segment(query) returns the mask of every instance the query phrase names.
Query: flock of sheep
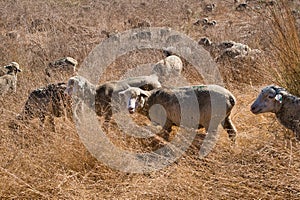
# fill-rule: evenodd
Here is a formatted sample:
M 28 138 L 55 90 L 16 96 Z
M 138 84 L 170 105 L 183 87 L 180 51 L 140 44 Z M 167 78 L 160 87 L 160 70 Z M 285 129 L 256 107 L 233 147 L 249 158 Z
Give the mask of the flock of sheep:
M 259 55 L 262 53 L 259 49 L 252 49 L 247 45 L 240 43 L 232 41 L 223 41 L 219 43 L 212 42 L 209 38 L 205 37 L 201 37 L 198 43 L 200 45 L 211 54 L 212 57 L 214 57 L 216 62 L 220 62 L 227 59 L 238 59 L 249 58 L 253 60 Z
M 112 118 L 114 112 L 120 111 L 120 106 L 126 107 L 129 113 L 138 113 L 144 115 L 154 122 L 162 126 L 164 131 L 169 133 L 173 125 L 191 128 L 204 128 L 208 132 L 216 132 L 219 124 L 227 131 L 230 140 L 234 141 L 237 133 L 236 129 L 230 118 L 231 111 L 236 103 L 236 99 L 232 93 L 223 87 L 216 85 L 197 85 L 173 88 L 164 86 L 165 81 L 181 74 L 183 67 L 181 59 L 175 55 L 170 55 L 155 64 L 152 71 L 152 75 L 133 77 L 116 81 L 112 81 L 99 85 L 94 85 L 85 78 L 76 74 L 77 61 L 69 57 L 64 58 L 50 64 L 46 69 L 47 76 L 52 76 L 59 71 L 65 71 L 70 70 L 73 75 L 66 83 L 53 83 L 41 88 L 31 91 L 21 113 L 16 117 L 17 120 L 26 121 L 36 118 L 40 119 L 41 125 L 43 125 L 47 116 L 49 118 L 54 132 L 55 128 L 54 118 L 64 116 L 71 119 L 79 120 L 84 105 L 95 109 L 95 113 L 100 117 L 104 117 L 106 123 L 109 123 Z M 300 139 L 300 98 L 289 93 L 282 87 L 272 85 L 264 87 L 251 107 L 251 112 L 255 114 L 270 112 L 275 113 L 281 124 L 295 132 L 297 139 Z M 0 95 L 4 96 L 16 92 L 17 79 L 17 75 L 21 70 L 18 63 L 12 62 L 1 69 L 0 86 Z M 223 45 L 226 49 L 234 47 L 238 49 L 241 48 L 247 50 L 247 47 L 231 42 L 217 45 L 220 49 Z M 151 109 L 156 105 L 162 106 L 165 112 L 165 119 L 162 120 L 162 111 L 158 109 L 155 110 Z M 213 109 L 213 102 L 217 102 L 217 105 L 224 105 L 224 109 L 221 108 Z M 210 41 L 206 39 L 202 39 L 203 45 L 212 45 Z M 192 105 L 193 100 L 197 103 L 196 107 Z M 165 140 L 169 140 L 168 134 L 166 134 Z M 196 124 L 190 123 L 196 119 Z

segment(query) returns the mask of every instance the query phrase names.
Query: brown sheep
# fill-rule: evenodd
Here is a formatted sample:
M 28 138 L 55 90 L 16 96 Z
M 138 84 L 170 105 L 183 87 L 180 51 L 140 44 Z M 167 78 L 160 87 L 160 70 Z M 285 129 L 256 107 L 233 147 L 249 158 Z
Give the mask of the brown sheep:
M 60 117 L 64 116 L 71 119 L 72 117 L 71 98 L 63 94 L 67 87 L 65 83 L 58 83 L 56 84 L 50 84 L 45 87 L 39 88 L 34 90 L 30 93 L 22 111 L 17 117 L 18 120 L 31 120 L 35 118 L 39 118 L 42 128 L 44 125 L 46 117 L 49 117 L 53 132 L 55 129 L 54 117 Z

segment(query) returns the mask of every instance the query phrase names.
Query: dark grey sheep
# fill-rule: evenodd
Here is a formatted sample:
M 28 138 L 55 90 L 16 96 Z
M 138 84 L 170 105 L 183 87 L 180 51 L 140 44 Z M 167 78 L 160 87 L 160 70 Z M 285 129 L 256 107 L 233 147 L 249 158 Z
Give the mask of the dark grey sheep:
M 62 117 L 64 116 L 72 119 L 72 113 L 71 100 L 68 96 L 64 95 L 64 91 L 65 91 L 67 87 L 65 83 L 59 83 L 55 84 L 50 84 L 45 87 L 39 88 L 34 90 L 30 93 L 22 111 L 17 117 L 18 120 L 31 120 L 35 118 L 39 118 L 42 128 L 44 125 L 46 117 L 49 117 L 53 132 L 55 129 L 54 117 Z
M 77 60 L 71 57 L 65 57 L 54 61 L 49 63 L 49 64 L 45 69 L 45 73 L 47 76 L 46 78 L 48 82 L 57 82 L 55 81 L 65 82 L 67 81 L 69 77 L 74 76 L 76 72 L 76 68 L 78 64 Z

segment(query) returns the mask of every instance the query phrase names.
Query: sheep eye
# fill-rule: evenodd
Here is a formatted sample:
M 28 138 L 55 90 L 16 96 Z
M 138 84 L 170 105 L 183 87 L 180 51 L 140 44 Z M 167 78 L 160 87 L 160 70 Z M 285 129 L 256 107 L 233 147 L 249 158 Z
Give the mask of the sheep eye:
M 272 99 L 274 97 L 272 96 L 268 96 L 269 99 Z

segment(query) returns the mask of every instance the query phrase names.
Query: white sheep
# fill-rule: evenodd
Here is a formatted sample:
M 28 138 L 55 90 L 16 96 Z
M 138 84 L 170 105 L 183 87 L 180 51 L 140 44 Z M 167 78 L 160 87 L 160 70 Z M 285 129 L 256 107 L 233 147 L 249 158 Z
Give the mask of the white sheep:
M 190 128 L 195 128 L 191 121 L 195 121 L 198 124 L 196 128 L 205 128 L 208 133 L 207 136 L 213 143 L 216 138 L 217 128 L 220 123 L 227 132 L 230 138 L 234 140 L 237 132 L 230 118 L 231 111 L 236 102 L 235 97 L 227 90 L 221 86 L 213 85 L 200 85 L 198 86 L 190 86 L 170 89 L 162 88 L 150 91 L 145 91 L 139 88 L 131 87 L 124 91 L 120 92 L 120 95 L 123 95 L 126 100 L 129 113 L 137 112 L 147 116 L 150 120 L 163 126 L 163 130 L 170 132 L 172 125 L 181 126 L 181 125 Z M 211 149 L 213 144 L 209 144 L 208 146 L 203 147 L 202 153 L 207 154 L 207 150 Z M 165 139 L 169 141 L 168 134 Z M 162 117 L 165 112 L 165 119 Z
M 81 115 L 83 111 L 83 104 L 87 104 L 86 105 L 91 108 L 94 108 L 95 104 L 95 100 L 96 90 L 97 86 L 92 84 L 88 80 L 83 77 L 79 76 L 72 76 L 68 81 L 67 86 L 64 92 L 66 94 L 71 97 L 72 96 L 74 102 L 73 107 L 73 113 L 75 120 L 79 120 L 78 113 L 78 111 Z
M 219 56 L 216 57 L 216 61 L 219 62 L 219 61 L 227 58 L 232 59 L 249 57 L 253 59 L 256 56 L 261 53 L 261 51 L 257 49 L 252 49 L 247 45 L 240 43 L 239 43 L 232 41 L 223 41 L 217 45 L 217 47 L 219 51 Z
M 178 77 L 181 73 L 183 69 L 183 64 L 181 60 L 178 56 L 174 55 L 170 55 L 172 56 L 169 56 L 164 59 L 163 59 L 156 63 L 154 67 L 153 68 L 152 73 L 155 74 L 159 77 L 159 81 L 162 82 L 164 82 L 171 78 L 173 76 Z
M 23 71 L 19 68 L 19 64 L 15 62 L 13 62 L 4 67 L 7 71 L 6 74 L 0 77 L 0 95 L 3 95 L 7 93 L 8 92 L 16 92 L 17 80 L 17 73 Z
M 295 132 L 297 140 L 300 140 L 300 98 L 289 93 L 284 88 L 273 85 L 264 87 L 261 92 L 257 98 L 251 106 L 251 113 L 257 114 L 269 112 L 274 113 L 281 124 L 287 128 Z
M 18 120 L 23 120 L 27 121 L 36 118 L 40 119 L 40 126 L 43 127 L 45 123 L 46 117 L 49 117 L 52 130 L 55 132 L 55 126 L 54 117 L 62 117 L 64 116 L 72 120 L 71 98 L 67 97 L 64 93 L 65 89 L 67 88 L 65 83 L 58 83 L 56 84 L 50 84 L 44 87 L 33 90 L 29 95 L 27 100 L 22 111 L 17 117 Z
M 145 90 L 152 90 L 161 87 L 160 83 L 157 76 L 153 74 L 149 76 L 143 76 L 133 77 L 118 81 L 112 81 L 105 83 L 101 85 L 94 85 L 87 80 L 83 77 L 79 76 L 74 76 L 69 79 L 67 88 L 65 92 L 70 95 L 77 97 L 78 101 L 77 105 L 80 105 L 82 101 L 90 107 L 94 106 L 96 114 L 99 116 L 104 116 L 106 122 L 110 121 L 112 116 L 113 110 L 112 110 L 114 106 L 118 106 L 119 100 L 118 92 L 125 90 L 131 86 L 133 87 L 137 87 L 141 88 Z M 75 110 L 78 110 L 80 108 L 77 106 L 75 106 Z M 78 115 L 76 118 L 78 119 Z

